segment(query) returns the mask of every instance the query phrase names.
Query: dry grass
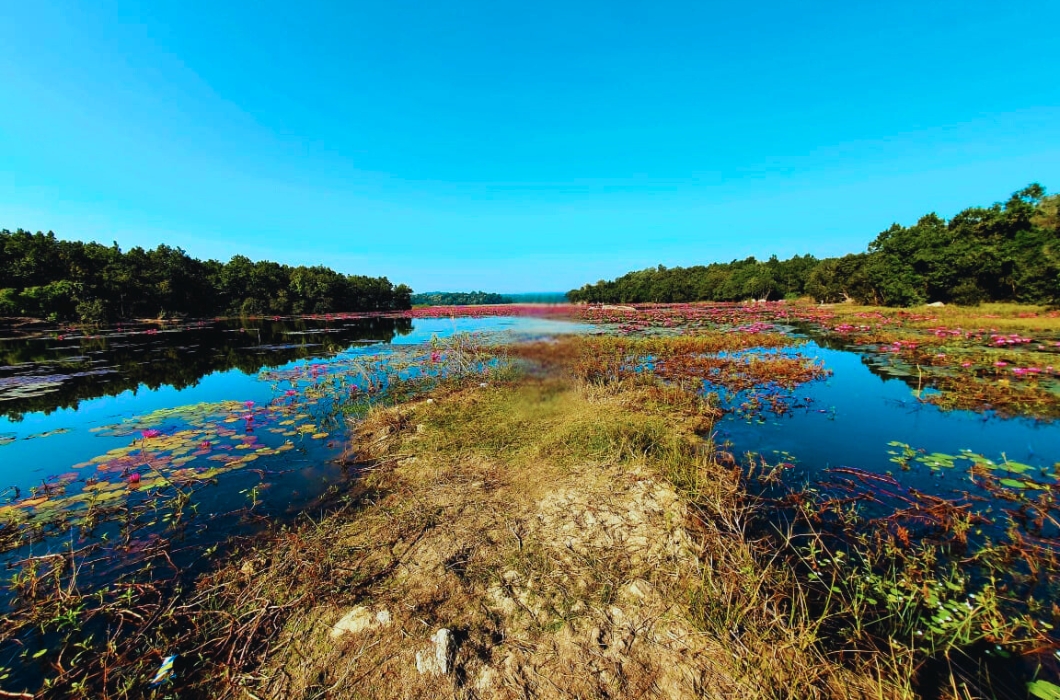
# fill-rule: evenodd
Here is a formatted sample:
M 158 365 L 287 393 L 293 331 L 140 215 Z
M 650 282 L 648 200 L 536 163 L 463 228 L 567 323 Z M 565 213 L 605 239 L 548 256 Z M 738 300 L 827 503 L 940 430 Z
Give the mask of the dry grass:
M 652 386 L 623 383 L 600 387 L 540 376 L 501 386 L 463 388 L 393 408 L 375 410 L 358 428 L 359 457 L 372 466 L 363 480 L 359 505 L 281 539 L 218 576 L 232 582 L 236 599 L 241 588 L 285 611 L 282 625 L 244 673 L 232 674 L 215 693 L 258 698 L 740 698 L 909 697 L 907 668 L 877 668 L 876 659 L 840 664 L 825 656 L 794 577 L 747 533 L 751 514 L 739 474 L 718 466 L 701 435 L 710 428 L 708 408 Z M 440 628 L 452 629 L 457 641 L 452 674 L 435 676 L 417 673 L 416 654 L 430 648 L 430 637 Z M 333 636 L 331 627 L 351 610 L 362 619 L 363 630 Z
M 907 322 L 910 326 L 924 328 L 941 326 L 975 329 L 1060 331 L 1060 311 L 1054 308 L 1025 304 L 1003 303 L 986 303 L 975 306 L 948 305 L 941 307 L 924 306 L 900 309 L 896 308 L 842 304 L 829 307 L 839 320 L 856 320 L 859 314 L 881 314 L 887 317 L 899 317 L 903 315 L 926 316 L 928 320 L 915 319 Z

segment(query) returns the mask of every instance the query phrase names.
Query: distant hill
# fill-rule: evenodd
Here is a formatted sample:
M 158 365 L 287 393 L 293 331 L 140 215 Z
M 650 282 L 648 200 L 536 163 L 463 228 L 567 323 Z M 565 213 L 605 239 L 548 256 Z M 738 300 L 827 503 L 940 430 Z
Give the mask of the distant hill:
M 533 293 L 509 294 L 507 296 L 515 303 L 566 303 L 568 300 L 566 292 L 535 292 Z
M 412 294 L 411 303 L 418 306 L 429 305 L 482 305 L 524 303 L 550 303 L 555 304 L 567 302 L 567 294 L 563 292 L 539 292 L 508 294 L 488 293 L 479 291 L 465 292 L 442 292 L 437 291 Z
M 421 305 L 477 305 L 508 304 L 513 302 L 510 296 L 493 293 L 488 293 L 480 291 L 470 292 L 428 292 L 411 295 L 411 302 L 414 306 Z

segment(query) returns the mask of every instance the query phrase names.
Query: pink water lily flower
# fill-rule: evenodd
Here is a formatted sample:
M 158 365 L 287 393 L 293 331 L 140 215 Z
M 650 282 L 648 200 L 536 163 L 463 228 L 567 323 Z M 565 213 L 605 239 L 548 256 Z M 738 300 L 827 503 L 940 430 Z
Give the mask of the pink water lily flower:
M 145 439 L 157 437 L 162 434 L 160 430 L 154 429 L 146 429 L 141 432 L 141 436 Z

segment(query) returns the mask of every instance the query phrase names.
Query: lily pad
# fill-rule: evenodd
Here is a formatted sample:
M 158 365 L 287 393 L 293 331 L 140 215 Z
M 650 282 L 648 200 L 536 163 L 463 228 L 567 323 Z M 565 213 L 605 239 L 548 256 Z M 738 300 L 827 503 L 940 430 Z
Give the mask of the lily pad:
M 1060 700 L 1060 686 L 1044 680 L 1036 680 L 1027 684 L 1027 690 L 1029 694 L 1042 700 Z

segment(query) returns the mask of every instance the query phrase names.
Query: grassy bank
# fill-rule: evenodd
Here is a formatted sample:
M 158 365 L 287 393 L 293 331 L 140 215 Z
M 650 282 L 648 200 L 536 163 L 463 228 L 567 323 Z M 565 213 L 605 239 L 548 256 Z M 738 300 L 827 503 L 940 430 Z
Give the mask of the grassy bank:
M 908 326 L 928 329 L 941 326 L 974 329 L 1020 330 L 1046 332 L 1060 332 L 1060 312 L 1057 308 L 1030 304 L 1000 303 L 985 303 L 973 306 L 948 305 L 944 306 L 922 306 L 902 309 L 874 306 L 864 306 L 852 304 L 836 304 L 826 307 L 840 320 L 852 320 L 868 316 L 895 317 L 904 315 L 910 318 Z
M 331 517 L 246 560 L 247 576 L 228 579 L 243 591 L 238 598 L 295 606 L 256 669 L 238 680 L 261 697 L 421 697 L 438 693 L 485 697 L 639 697 L 654 689 L 670 696 L 810 697 L 814 695 L 851 696 L 872 685 L 872 696 L 893 694 L 874 679 L 845 671 L 814 652 L 813 630 L 805 626 L 787 575 L 759 556 L 740 530 L 742 504 L 735 479 L 714 465 L 694 436 L 695 419 L 659 415 L 630 408 L 644 397 L 633 392 L 605 395 L 538 380 L 511 387 L 477 388 L 373 414 L 361 429 L 377 467 L 366 479 L 363 507 Z M 418 674 L 414 657 L 443 626 L 457 633 L 456 675 L 442 678 Z M 334 638 L 331 626 L 359 605 L 372 615 L 368 629 Z M 389 624 L 375 622 L 382 611 Z
M 854 469 L 832 470 L 843 483 L 830 491 L 781 483 L 790 466 L 718 452 L 710 438 L 720 410 L 703 390 L 703 376 L 719 391 L 745 391 L 764 384 L 792 387 L 829 376 L 820 364 L 793 351 L 801 341 L 758 324 L 735 333 L 701 329 L 692 335 L 591 336 L 489 349 L 464 336 L 432 348 L 429 363 L 450 369 L 429 383 L 396 380 L 386 394 L 345 404 L 352 430 L 345 459 L 363 475 L 299 522 L 229 548 L 225 563 L 184 590 L 170 591 L 141 582 L 122 583 L 129 595 L 106 599 L 106 652 L 86 641 L 51 650 L 56 671 L 42 695 L 86 697 L 351 698 L 432 697 L 485 698 L 731 698 L 967 698 L 989 696 L 991 679 L 975 668 L 984 644 L 1011 655 L 1051 649 L 1050 625 L 1060 610 L 1047 608 L 1058 570 L 1053 550 L 1030 520 L 1054 517 L 1048 489 L 1010 518 L 1011 540 L 976 549 L 968 545 L 968 531 L 982 524 L 966 504 L 899 490 L 895 479 Z M 73 556 L 66 570 L 61 557 L 26 581 L 34 589 L 19 594 L 49 635 L 63 631 L 90 600 L 76 591 Z M 903 500 L 894 512 L 870 520 L 857 505 L 881 486 Z M 179 653 L 175 678 L 154 690 L 145 687 L 163 651 Z M 908 446 L 898 463 L 919 458 Z M 1022 691 L 1022 679 L 1001 681 Z
M 211 613 L 238 621 L 227 647 L 231 663 L 215 665 L 202 681 L 214 694 L 265 698 L 520 697 L 911 697 L 911 656 L 868 654 L 838 659 L 821 642 L 823 620 L 784 556 L 752 530 L 757 502 L 746 494 L 744 472 L 718 464 L 708 440 L 714 411 L 701 397 L 655 381 L 587 374 L 614 340 L 572 342 L 531 346 L 516 352 L 534 359 L 535 372 L 508 382 L 450 388 L 403 405 L 373 410 L 358 428 L 359 459 L 369 465 L 357 495 L 339 512 L 281 535 L 200 584 L 210 593 Z M 418 673 L 416 660 L 431 654 L 431 639 L 441 627 L 454 632 L 451 674 Z

